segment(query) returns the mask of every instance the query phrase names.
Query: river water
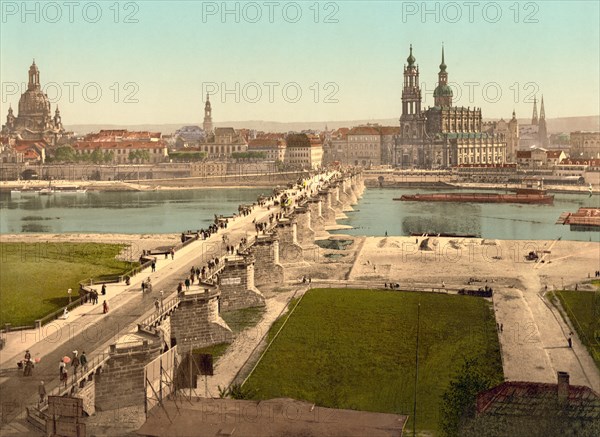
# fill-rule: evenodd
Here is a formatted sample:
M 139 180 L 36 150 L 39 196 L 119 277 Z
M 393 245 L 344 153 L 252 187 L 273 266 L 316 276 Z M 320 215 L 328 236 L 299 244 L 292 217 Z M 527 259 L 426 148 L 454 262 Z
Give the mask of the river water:
M 32 194 L 11 197 L 10 193 L 1 193 L 0 198 L 0 233 L 42 232 L 51 233 L 118 233 L 131 234 L 154 233 L 177 233 L 190 229 L 194 230 L 203 228 L 212 223 L 215 214 L 230 215 L 237 212 L 238 205 L 253 203 L 261 193 L 271 194 L 271 190 L 266 188 L 254 189 L 220 189 L 172 190 L 141 192 L 90 192 L 83 194 L 55 194 L 47 196 Z
M 365 190 L 363 196 L 352 212 L 345 213 L 349 218 L 342 220 L 338 223 L 354 227 L 354 228 L 336 232 L 354 235 L 383 236 L 387 230 L 389 235 L 409 235 L 413 233 L 475 235 L 484 238 L 527 240 L 555 239 L 559 237 L 566 240 L 589 241 L 600 241 L 600 232 L 585 232 L 571 231 L 569 226 L 555 224 L 562 212 L 574 212 L 581 207 L 600 207 L 600 195 L 590 197 L 586 194 L 555 194 L 554 205 L 493 204 L 430 202 L 406 202 L 392 200 L 406 194 L 440 192 L 457 192 L 456 190 L 424 189 L 383 189 L 376 188 Z M 476 190 L 461 190 L 468 193 Z
M 213 221 L 214 214 L 230 215 L 235 212 L 240 203 L 253 203 L 260 194 L 269 194 L 270 190 L 264 189 L 211 189 L 141 192 L 92 192 L 84 194 L 61 194 L 48 196 L 32 195 L 13 197 L 8 193 L 0 193 L 0 233 L 42 232 L 57 233 L 178 233 L 184 230 L 203 228 Z M 340 232 L 354 235 L 381 236 L 387 231 L 389 235 L 409 235 L 413 233 L 444 233 L 477 235 L 486 238 L 511 239 L 554 239 L 560 237 L 567 240 L 600 241 L 600 232 L 572 232 L 568 226 L 554 224 L 562 212 L 573 212 L 584 206 L 600 207 L 600 196 L 590 197 L 584 194 L 555 194 L 555 205 L 540 205 L 403 202 L 391 200 L 404 194 L 438 192 L 445 190 L 409 189 L 385 189 L 373 188 L 365 191 L 354 211 L 347 213 L 348 218 L 339 223 L 354 227 Z

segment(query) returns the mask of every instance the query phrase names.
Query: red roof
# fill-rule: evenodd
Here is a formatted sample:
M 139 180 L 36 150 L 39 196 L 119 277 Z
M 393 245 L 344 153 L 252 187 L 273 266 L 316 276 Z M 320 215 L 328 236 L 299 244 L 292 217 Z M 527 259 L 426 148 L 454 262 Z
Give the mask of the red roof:
M 503 383 L 491 389 L 477 395 L 477 414 L 486 414 L 523 415 L 534 417 L 547 411 L 548 405 L 556 404 L 558 397 L 558 384 L 510 381 Z M 600 418 L 600 396 L 587 386 L 567 385 L 566 386 L 568 393 L 564 400 L 568 415 L 583 415 Z
M 600 166 L 600 159 L 596 159 L 588 158 L 590 159 L 582 158 L 569 158 L 567 159 L 566 159 L 561 162 L 562 164 L 581 165 L 587 165 L 595 167 Z
M 348 133 L 348 135 L 380 135 L 380 133 L 378 129 L 374 127 L 368 126 L 359 126 L 351 129 Z

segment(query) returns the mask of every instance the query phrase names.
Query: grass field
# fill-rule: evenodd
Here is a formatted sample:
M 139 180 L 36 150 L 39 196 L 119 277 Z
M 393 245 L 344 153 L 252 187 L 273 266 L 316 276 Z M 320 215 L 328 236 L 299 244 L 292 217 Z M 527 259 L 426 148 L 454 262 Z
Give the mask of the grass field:
M 593 292 L 571 291 L 557 291 L 556 293 L 569 318 L 577 331 L 578 336 L 587 348 L 599 369 L 600 369 L 600 291 Z
M 130 263 L 117 260 L 115 256 L 121 252 L 123 245 L 86 243 L 0 243 L 0 326 L 10 322 L 13 326 L 32 324 L 38 319 L 60 308 L 68 303 L 67 289 L 71 287 L 73 298 L 78 298 L 79 281 L 89 278 L 122 273 L 130 269 Z
M 502 382 L 502 369 L 495 323 L 489 303 L 481 298 L 462 296 L 364 290 L 332 289 L 313 289 L 305 295 L 244 387 L 255 391 L 260 399 L 287 396 L 312 402 L 325 406 L 412 415 L 415 372 L 415 360 L 417 321 L 417 307 L 420 302 L 420 330 L 417 429 L 437 431 L 441 395 L 446 389 L 449 381 L 461 367 L 464 357 L 477 357 L 495 381 Z M 275 333 L 282 323 L 280 319 L 270 330 Z

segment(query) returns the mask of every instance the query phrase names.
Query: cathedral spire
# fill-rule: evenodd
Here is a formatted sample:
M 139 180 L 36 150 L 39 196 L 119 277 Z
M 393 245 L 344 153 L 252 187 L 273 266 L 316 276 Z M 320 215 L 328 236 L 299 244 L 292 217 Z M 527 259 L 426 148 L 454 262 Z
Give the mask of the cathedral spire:
M 540 119 L 545 119 L 545 114 L 544 101 L 543 94 L 541 99 L 540 114 Z
M 412 43 L 410 46 L 410 53 L 408 58 L 407 59 L 408 64 L 411 68 L 413 66 L 416 60 L 414 56 L 413 57 L 412 48 Z
M 534 99 L 534 105 L 533 109 L 532 120 L 531 124 L 534 125 L 538 125 L 538 120 L 537 105 L 537 101 L 535 96 Z
M 440 68 L 440 72 L 445 71 L 447 67 L 445 63 L 444 50 L 444 46 L 442 43 L 442 59 L 441 63 L 439 67 Z
M 448 74 L 446 70 L 447 66 L 445 62 L 444 46 L 442 44 L 442 60 L 440 66 L 440 70 L 438 74 L 438 85 L 434 91 L 434 105 L 438 107 L 452 107 L 452 102 L 453 92 L 448 83 Z

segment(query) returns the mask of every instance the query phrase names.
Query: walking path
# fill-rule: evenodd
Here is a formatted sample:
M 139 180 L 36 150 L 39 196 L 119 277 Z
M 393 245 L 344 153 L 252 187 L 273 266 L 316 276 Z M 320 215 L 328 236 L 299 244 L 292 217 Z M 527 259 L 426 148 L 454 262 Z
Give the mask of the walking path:
M 154 311 L 154 298 L 160 298 L 160 290 L 165 290 L 165 299 L 175 292 L 177 284 L 188 275 L 192 266 L 202 266 L 206 261 L 224 253 L 222 237 L 225 233 L 228 237 L 228 244 L 237 244 L 243 236 L 249 239 L 256 234 L 253 220 L 264 221 L 272 214 L 280 211 L 279 207 L 256 207 L 249 215 L 230 220 L 227 229 L 221 229 L 206 240 L 196 240 L 175 253 L 174 260 L 158 257 L 156 271 L 150 274 L 147 270 L 133 277 L 130 287 L 119 284 L 107 284 L 108 314 L 102 314 L 102 305 L 83 305 L 71 311 L 68 319 L 57 321 L 42 327 L 40 331 L 31 330 L 20 333 L 12 333 L 7 341 L 7 349 L 0 352 L 0 367 L 6 376 L 0 377 L 1 420 L 0 425 L 0 436 L 11 431 L 5 425 L 21 415 L 27 406 L 35 405 L 37 401 L 37 389 L 40 379 L 44 381 L 48 392 L 58 386 L 59 364 L 61 358 L 75 350 L 80 352 L 85 351 L 90 361 L 96 353 L 102 353 L 124 333 L 133 331 L 138 320 L 148 316 Z M 26 349 L 30 350 L 32 357 L 41 359 L 33 371 L 33 377 L 24 377 L 16 371 L 16 362 L 22 358 Z M 152 279 L 153 291 L 142 296 L 140 283 L 148 277 Z M 313 177 L 313 189 L 323 175 Z M 295 192 L 299 196 L 303 191 L 287 190 L 288 194 Z M 327 174 L 323 179 L 330 179 L 334 174 Z
M 558 370 L 569 372 L 571 384 L 588 386 L 600 393 L 600 373 L 586 348 L 543 294 L 546 284 L 549 290 L 561 289 L 565 285 L 586 281 L 589 274 L 599 269 L 598 243 L 570 241 L 524 241 L 441 238 L 430 238 L 430 251 L 418 250 L 415 237 L 367 238 L 357 257 L 349 277 L 350 280 L 368 280 L 380 282 L 398 282 L 403 289 L 428 283 L 439 288 L 443 280 L 447 288 L 464 288 L 471 277 L 490 282 L 475 282 L 470 288 L 490 285 L 494 291 L 493 299 L 497 322 L 504 327 L 498 334 L 502 352 L 504 374 L 507 380 L 556 383 Z M 543 263 L 526 262 L 523 257 L 532 249 L 543 254 Z M 572 331 L 572 348 L 568 348 L 568 338 Z

